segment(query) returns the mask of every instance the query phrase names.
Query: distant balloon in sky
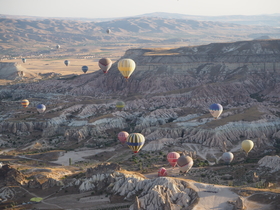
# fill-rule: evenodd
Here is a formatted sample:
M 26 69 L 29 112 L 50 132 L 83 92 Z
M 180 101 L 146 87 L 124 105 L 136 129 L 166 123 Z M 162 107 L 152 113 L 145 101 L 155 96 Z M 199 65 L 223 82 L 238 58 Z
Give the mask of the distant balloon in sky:
M 46 109 L 46 106 L 43 104 L 38 104 L 37 106 L 37 110 L 39 113 L 43 113 Z
M 210 104 L 209 110 L 212 116 L 216 119 L 222 114 L 223 110 L 223 108 L 221 104 L 212 104 L 211 106 Z
M 56 49 L 60 49 L 60 45 L 58 45 L 57 44 Z
M 227 152 L 223 153 L 222 157 L 223 161 L 227 164 L 230 164 L 232 161 L 234 157 L 234 155 L 230 152 Z
M 22 62 L 25 63 L 26 63 L 26 59 L 24 58 L 22 58 Z
M 128 79 L 135 69 L 136 65 L 134 61 L 131 59 L 121 59 L 118 63 L 118 68 L 121 73 L 122 74 L 124 78 Z
M 247 156 L 249 152 L 253 149 L 254 145 L 253 141 L 249 140 L 243 140 L 241 146 L 242 148 L 246 153 Z
M 178 158 L 180 157 L 180 154 L 176 152 L 170 152 L 169 154 L 168 152 L 167 159 L 168 161 L 172 167 L 175 167 L 177 163 Z
M 135 153 L 138 153 L 143 146 L 145 142 L 145 138 L 142 134 L 138 133 L 133 133 L 129 135 L 127 139 L 127 144 L 130 149 Z
M 167 176 L 167 170 L 163 167 L 161 167 L 158 171 L 158 175 L 159 177 L 163 176 Z
M 108 29 L 106 30 L 107 34 L 111 33 L 111 31 L 112 30 Z
M 188 172 L 191 168 L 193 165 L 193 159 L 189 156 L 184 155 L 180 157 L 179 157 L 177 161 L 177 165 L 178 165 L 180 171 L 184 172 Z
M 82 66 L 82 70 L 85 74 L 88 70 L 88 67 L 86 66 Z
M 68 66 L 70 62 L 71 61 L 65 60 L 64 63 L 67 67 Z
M 29 103 L 30 102 L 26 99 L 25 99 L 21 101 L 21 104 L 24 108 L 28 107 Z
M 118 135 L 118 138 L 123 145 L 126 141 L 127 139 L 127 138 L 129 135 L 130 134 L 125 131 L 121 131 Z
M 107 73 L 111 67 L 112 66 L 112 62 L 111 59 L 107 58 L 103 58 L 99 60 L 98 64 L 101 69 L 103 72 L 103 73 Z

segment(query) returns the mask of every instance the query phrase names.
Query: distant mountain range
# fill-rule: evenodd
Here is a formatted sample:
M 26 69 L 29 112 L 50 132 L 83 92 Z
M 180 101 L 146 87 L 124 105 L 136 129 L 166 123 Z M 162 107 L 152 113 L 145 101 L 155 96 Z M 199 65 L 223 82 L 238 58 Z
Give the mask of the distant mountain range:
M 174 13 L 156 12 L 154 13 L 148 13 L 140 15 L 129 17 L 107 18 L 99 18 L 65 17 L 57 17 L 49 18 L 51 17 L 28 16 L 24 16 L 10 15 L 0 14 L 0 18 L 22 19 L 31 20 L 54 19 L 73 20 L 77 21 L 94 22 L 100 22 L 109 21 L 117 19 L 131 18 L 136 17 L 153 17 L 169 19 L 186 19 L 202 21 L 214 21 L 231 23 L 245 25 L 254 25 L 265 26 L 280 27 L 280 13 L 267 15 L 247 15 L 249 16 L 241 15 L 218 16 L 205 16 L 189 15 Z

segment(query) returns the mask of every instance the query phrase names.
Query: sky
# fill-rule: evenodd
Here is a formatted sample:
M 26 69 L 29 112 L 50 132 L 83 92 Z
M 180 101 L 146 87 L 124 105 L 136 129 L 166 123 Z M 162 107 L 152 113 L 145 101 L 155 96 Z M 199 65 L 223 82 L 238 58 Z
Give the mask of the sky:
M 147 13 L 160 12 L 176 13 L 190 15 L 218 16 L 225 15 L 250 15 L 271 14 L 280 13 L 280 0 L 0 0 L 0 14 L 13 15 L 41 16 L 44 17 L 74 17 L 97 18 L 112 18 L 133 16 Z

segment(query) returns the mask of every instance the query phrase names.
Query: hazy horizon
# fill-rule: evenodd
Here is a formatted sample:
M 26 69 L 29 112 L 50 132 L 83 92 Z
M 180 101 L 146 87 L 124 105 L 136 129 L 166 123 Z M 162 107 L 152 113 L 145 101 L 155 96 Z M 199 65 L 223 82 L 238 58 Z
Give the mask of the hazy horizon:
M 234 1 L 214 0 L 211 1 L 207 0 L 187 1 L 189 0 L 168 0 L 165 2 L 158 0 L 137 0 L 133 1 L 123 0 L 81 0 L 77 1 L 73 0 L 24 0 L 0 0 L 0 14 L 9 15 L 35 16 L 42 17 L 58 17 L 95 18 L 116 18 L 140 15 L 157 12 L 174 13 L 187 15 L 210 16 L 241 15 L 268 15 L 279 14 L 280 1 L 276 0 L 245 0 L 247 1 L 239 0 Z

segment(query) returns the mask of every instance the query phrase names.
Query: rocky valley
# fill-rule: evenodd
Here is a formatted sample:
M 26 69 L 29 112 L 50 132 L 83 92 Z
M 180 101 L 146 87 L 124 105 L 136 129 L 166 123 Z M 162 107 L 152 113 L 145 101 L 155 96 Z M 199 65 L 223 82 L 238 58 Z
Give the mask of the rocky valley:
M 84 74 L 76 74 L 65 76 L 52 72 L 48 74 L 33 74 L 28 71 L 28 67 L 10 62 L 1 62 L 0 78 L 14 80 L 8 85 L 2 85 L 0 91 L 0 140 L 2 162 L 10 164 L 18 168 L 17 186 L 22 189 L 45 198 L 43 203 L 39 204 L 41 209 L 72 208 L 58 203 L 57 198 L 62 198 L 65 194 L 88 193 L 78 199 L 85 202 L 92 196 L 107 195 L 98 199 L 113 203 L 118 201 L 122 209 L 208 209 L 202 203 L 207 202 L 205 193 L 227 194 L 223 200 L 219 201 L 223 209 L 266 209 L 279 209 L 279 166 L 280 142 L 280 39 L 233 42 L 174 48 L 140 48 L 127 50 L 121 58 L 129 58 L 135 61 L 136 69 L 128 80 L 124 79 L 118 70 L 116 61 L 106 75 L 100 70 Z M 188 154 L 194 159 L 194 166 L 185 177 L 177 169 L 171 170 L 165 156 L 172 151 Z M 123 130 L 129 133 L 142 133 L 147 141 L 139 154 L 133 155 L 131 150 L 118 142 L 117 134 Z M 225 108 L 219 119 L 215 120 L 210 114 L 208 108 L 212 103 L 219 103 Z M 241 150 L 241 142 L 246 139 L 252 140 L 255 146 L 248 156 Z M 226 151 L 231 151 L 235 157 L 231 166 L 225 166 L 221 156 Z M 157 178 L 154 173 L 161 166 L 168 168 L 169 177 Z M 2 186 L 2 200 L 12 201 L 9 185 Z M 47 108 L 43 114 L 37 113 L 36 106 L 39 102 L 45 104 Z M 20 101 L 27 98 L 31 104 L 26 108 L 21 108 Z M 259 195 L 271 197 L 261 203 L 256 202 Z M 122 110 L 115 106 L 118 101 L 125 101 L 125 106 Z M 44 194 L 41 189 L 50 189 L 49 194 Z

